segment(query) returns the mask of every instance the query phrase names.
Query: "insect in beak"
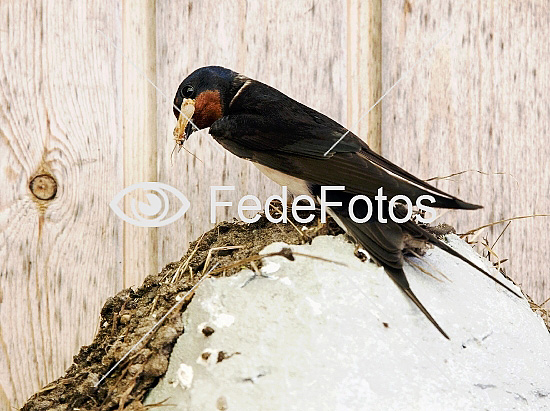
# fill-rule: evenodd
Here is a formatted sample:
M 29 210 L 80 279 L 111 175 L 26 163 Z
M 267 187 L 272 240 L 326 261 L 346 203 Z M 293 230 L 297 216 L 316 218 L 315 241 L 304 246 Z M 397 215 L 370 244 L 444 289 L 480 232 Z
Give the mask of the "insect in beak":
M 195 109 L 195 99 L 184 99 L 181 105 L 180 112 L 178 118 L 177 124 L 173 131 L 174 138 L 177 144 L 182 145 L 192 132 L 193 128 L 189 126 L 193 126 L 189 121 L 193 116 Z

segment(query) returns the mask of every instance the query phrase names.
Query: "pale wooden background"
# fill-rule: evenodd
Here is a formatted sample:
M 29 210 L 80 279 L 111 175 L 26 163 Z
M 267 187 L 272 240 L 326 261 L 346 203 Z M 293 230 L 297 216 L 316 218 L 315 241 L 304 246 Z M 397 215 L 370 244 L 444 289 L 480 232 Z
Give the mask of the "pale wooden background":
M 133 285 L 184 253 L 188 243 L 208 228 L 209 185 L 234 184 L 233 202 L 248 192 L 263 197 L 279 189 L 249 165 L 218 149 L 205 134 L 197 135 L 186 145 L 201 161 L 182 151 L 171 160 L 173 119 L 171 101 L 178 84 L 191 70 L 207 64 L 221 64 L 270 84 L 352 128 L 393 161 L 424 178 L 470 169 L 513 174 L 485 176 L 474 172 L 437 184 L 465 199 L 485 204 L 484 211 L 451 213 L 441 217 L 464 231 L 484 223 L 516 215 L 550 212 L 549 138 L 547 134 L 550 108 L 546 93 L 550 85 L 550 11 L 546 1 L 472 2 L 458 6 L 456 2 L 402 1 L 391 2 L 350 0 L 248 1 L 213 0 L 92 2 L 3 0 L 0 4 L 0 179 L 2 190 L 0 204 L 0 408 L 19 407 L 31 393 L 63 373 L 82 344 L 91 342 L 103 300 L 123 287 Z M 539 303 L 550 295 L 546 255 L 550 252 L 549 219 L 515 220 L 494 249 L 506 262 L 507 271 Z M 144 229 L 123 224 L 107 206 L 115 194 L 127 185 L 142 181 L 162 181 L 181 190 L 193 204 L 184 218 L 167 227 Z M 51 173 L 58 182 L 58 195 L 51 201 L 35 201 L 28 188 L 30 178 L 40 172 Z M 450 28 L 450 35 L 414 69 L 358 127 L 358 118 Z M 170 98 L 164 99 L 131 64 L 135 64 Z M 494 242 L 503 225 L 486 232 Z M 112 44 L 116 44 L 131 61 L 125 60 Z M 220 211 L 219 219 L 233 217 Z

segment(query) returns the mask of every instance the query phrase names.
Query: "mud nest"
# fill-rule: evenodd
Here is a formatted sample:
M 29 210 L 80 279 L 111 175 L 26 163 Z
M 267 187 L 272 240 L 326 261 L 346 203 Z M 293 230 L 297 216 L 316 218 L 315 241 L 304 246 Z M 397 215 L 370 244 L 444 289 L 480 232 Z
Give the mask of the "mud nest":
M 287 224 L 272 223 L 263 216 L 256 222 L 251 224 L 240 222 L 222 222 L 190 244 L 186 253 L 179 261 L 168 264 L 160 273 L 148 276 L 138 289 L 125 289 L 106 301 L 101 311 L 100 329 L 90 345 L 82 347 L 64 376 L 49 384 L 30 398 L 21 410 L 45 411 L 62 410 L 144 410 L 148 409 L 142 402 L 149 391 L 166 372 L 171 352 L 177 339 L 184 331 L 181 315 L 191 300 L 192 294 L 186 299 L 182 299 L 207 272 L 217 276 L 231 275 L 247 267 L 257 270 L 262 264 L 258 254 L 266 245 L 280 241 L 289 244 L 306 244 L 319 235 L 335 235 L 344 233 L 332 219 L 327 218 L 327 223 L 321 224 L 318 211 L 316 218 L 306 225 L 297 222 L 290 217 Z M 455 231 L 451 226 L 441 224 L 435 227 L 425 227 L 434 234 L 441 236 Z M 99 380 L 119 361 L 125 359 L 98 385 Z M 166 319 L 151 332 L 158 321 L 172 309 Z M 125 357 L 131 349 L 131 354 Z M 175 310 L 174 305 L 179 302 Z

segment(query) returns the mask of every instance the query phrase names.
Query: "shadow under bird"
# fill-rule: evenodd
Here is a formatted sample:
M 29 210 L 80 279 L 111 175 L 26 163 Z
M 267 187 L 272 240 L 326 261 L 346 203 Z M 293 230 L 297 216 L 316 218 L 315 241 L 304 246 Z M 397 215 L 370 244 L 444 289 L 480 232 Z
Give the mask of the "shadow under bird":
M 174 100 L 174 113 L 179 122 L 174 133 L 180 145 L 197 129 L 209 128 L 209 132 L 217 142 L 236 156 L 253 162 L 261 171 L 278 184 L 287 186 L 294 195 L 306 194 L 319 200 L 322 186 L 346 186 L 344 191 L 326 191 L 326 201 L 341 202 L 342 206 L 331 207 L 329 211 L 339 225 L 367 251 L 372 259 L 382 266 L 390 277 L 444 336 L 449 338 L 412 291 L 403 270 L 404 254 L 410 241 L 431 243 L 475 268 L 495 282 L 520 298 L 518 293 L 467 259 L 411 220 L 398 223 L 389 218 L 389 201 L 381 202 L 382 206 L 373 211 L 371 216 L 383 215 L 388 222 L 383 223 L 374 217 L 364 223 L 355 223 L 349 213 L 348 205 L 355 195 L 365 195 L 372 200 L 381 186 L 389 198 L 398 195 L 406 195 L 413 203 L 421 196 L 430 194 L 436 201 L 430 207 L 474 210 L 482 207 L 465 202 L 432 186 L 392 163 L 370 149 L 368 145 L 341 125 L 324 115 L 294 100 L 270 86 L 222 67 L 210 66 L 193 71 L 180 85 Z M 355 217 L 368 216 L 366 202 L 358 201 L 354 205 Z M 395 207 L 393 215 L 402 215 L 399 207 Z M 334 145 L 345 133 L 346 135 L 338 144 Z

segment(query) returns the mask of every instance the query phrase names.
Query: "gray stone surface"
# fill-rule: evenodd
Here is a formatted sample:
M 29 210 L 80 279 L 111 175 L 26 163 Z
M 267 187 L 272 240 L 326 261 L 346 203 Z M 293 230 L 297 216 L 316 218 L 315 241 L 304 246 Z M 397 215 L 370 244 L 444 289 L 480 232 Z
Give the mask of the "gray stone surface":
M 550 336 L 541 319 L 531 311 L 526 300 L 520 300 L 467 265 L 438 249 L 429 250 L 424 258 L 414 262 L 435 275 L 439 281 L 410 266 L 405 268 L 413 290 L 452 339 L 445 340 L 381 269 L 370 262 L 362 262 L 353 255 L 354 246 L 341 237 L 317 237 L 311 245 L 290 246 L 296 251 L 345 263 L 348 267 L 299 256 L 292 262 L 280 257 L 264 258 L 264 270 L 272 277 L 249 280 L 253 274 L 246 270 L 232 277 L 209 279 L 202 284 L 184 314 L 185 330 L 174 349 L 167 374 L 147 398 L 147 403 L 164 402 L 172 405 L 152 408 L 160 410 L 372 410 L 543 409 L 550 408 Z M 468 245 L 454 235 L 447 238 L 452 246 L 472 260 L 488 266 Z M 277 251 L 285 244 L 274 243 L 263 252 Z M 215 332 L 207 337 L 202 332 L 206 325 Z M 435 268 L 447 275 L 446 280 Z

